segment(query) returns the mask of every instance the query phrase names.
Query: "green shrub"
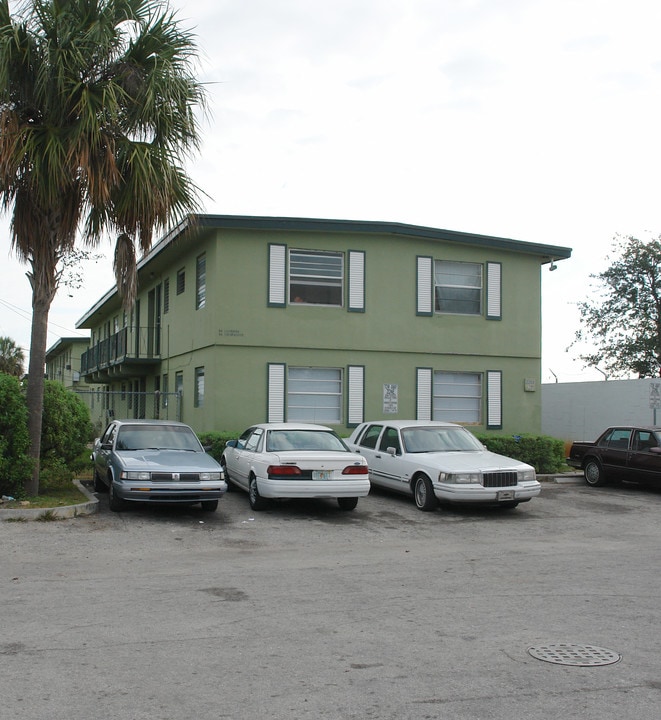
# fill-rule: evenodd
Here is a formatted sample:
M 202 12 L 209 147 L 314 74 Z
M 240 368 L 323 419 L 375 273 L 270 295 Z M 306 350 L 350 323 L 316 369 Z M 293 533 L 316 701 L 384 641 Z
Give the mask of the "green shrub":
M 87 444 L 92 440 L 93 430 L 87 405 L 77 394 L 66 389 L 60 382 L 46 381 L 44 389 L 44 406 L 42 424 L 40 482 L 41 490 L 59 488 L 70 482 L 80 467 L 80 458 L 84 456 Z
M 32 462 L 28 455 L 29 445 L 29 438 L 27 425 L 28 415 L 24 397 L 19 382 L 17 378 L 0 372 L 0 494 L 20 498 L 23 493 L 24 482 L 30 478 L 32 470 Z
M 205 432 L 197 434 L 204 448 L 207 448 L 207 452 L 219 462 L 223 453 L 227 441 L 238 438 L 240 434 L 239 432 L 234 433 L 230 432 Z
M 564 441 L 547 436 L 519 435 L 512 436 L 475 434 L 476 436 L 490 451 L 513 458 L 532 465 L 539 474 L 557 473 L 565 464 Z

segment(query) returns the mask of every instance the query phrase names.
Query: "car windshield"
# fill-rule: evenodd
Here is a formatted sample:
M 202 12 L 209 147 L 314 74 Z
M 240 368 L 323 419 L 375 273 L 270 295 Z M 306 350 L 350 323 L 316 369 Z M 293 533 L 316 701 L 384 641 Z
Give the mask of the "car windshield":
M 404 428 L 401 432 L 406 452 L 413 453 L 445 452 L 462 451 L 478 451 L 484 448 L 470 432 L 461 427 L 425 427 Z
M 191 429 L 184 426 L 127 425 L 119 428 L 116 446 L 116 450 L 127 450 L 160 449 L 193 451 L 198 452 L 202 450 L 200 443 Z
M 266 443 L 266 452 L 272 452 L 304 450 L 311 451 L 334 451 L 349 452 L 348 448 L 339 437 L 331 431 L 294 429 L 286 429 L 282 430 L 272 430 L 268 432 Z

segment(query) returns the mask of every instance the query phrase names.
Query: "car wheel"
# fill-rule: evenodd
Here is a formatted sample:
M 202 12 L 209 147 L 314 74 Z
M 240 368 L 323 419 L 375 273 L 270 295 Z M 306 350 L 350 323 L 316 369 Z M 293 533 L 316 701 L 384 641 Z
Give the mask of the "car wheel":
M 357 505 L 358 501 L 358 497 L 341 497 L 337 498 L 337 502 L 340 509 L 346 511 L 350 511 L 354 509 Z
M 215 512 L 217 509 L 219 500 L 215 499 L 216 500 L 201 501 L 201 507 L 203 511 L 208 512 Z
M 256 511 L 264 510 L 267 506 L 267 502 L 260 495 L 258 490 L 256 478 L 255 476 L 251 476 L 249 480 L 249 487 L 248 489 L 250 508 Z
M 601 465 L 596 459 L 588 459 L 584 468 L 584 475 L 587 484 L 595 487 L 604 485 L 606 482 L 605 474 Z
M 97 470 L 94 468 L 93 475 L 93 488 L 95 492 L 100 493 L 104 493 L 108 492 L 108 488 L 99 475 Z
M 220 461 L 221 466 L 223 470 L 224 476 L 227 486 L 227 490 L 228 492 L 232 491 L 233 487 L 227 467 L 226 461 L 224 455 Z
M 109 509 L 113 512 L 119 512 L 125 508 L 125 501 L 118 497 L 114 488 L 113 482 L 111 478 L 108 488 L 109 504 Z
M 421 511 L 430 511 L 435 509 L 437 505 L 437 501 L 433 491 L 433 487 L 430 479 L 426 475 L 421 475 L 414 479 L 414 497 L 416 505 Z

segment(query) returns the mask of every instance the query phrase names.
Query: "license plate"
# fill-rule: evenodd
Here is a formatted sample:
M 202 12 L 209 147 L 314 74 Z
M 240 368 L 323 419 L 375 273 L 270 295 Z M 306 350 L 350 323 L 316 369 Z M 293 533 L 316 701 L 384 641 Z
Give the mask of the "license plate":
M 327 480 L 331 480 L 332 478 L 333 472 L 329 470 L 318 470 L 312 472 L 312 480 L 318 480 L 322 481 Z
M 497 492 L 497 501 L 511 501 L 515 499 L 515 494 L 513 490 L 506 490 Z

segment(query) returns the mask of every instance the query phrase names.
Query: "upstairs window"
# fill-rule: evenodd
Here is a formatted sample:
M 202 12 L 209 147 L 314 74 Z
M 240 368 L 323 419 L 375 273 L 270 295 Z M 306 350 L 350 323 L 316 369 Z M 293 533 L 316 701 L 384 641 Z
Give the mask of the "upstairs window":
M 163 285 L 163 311 L 165 315 L 169 312 L 170 298 L 170 283 L 169 278 L 165 278 Z
M 197 258 L 196 265 L 196 309 L 200 309 L 205 307 L 206 299 L 206 255 L 202 254 Z
M 291 249 L 289 255 L 289 299 L 290 303 L 314 304 L 341 307 L 343 303 L 343 254 L 308 250 L 295 250 Z
M 473 315 L 480 315 L 482 311 L 482 297 L 483 269 L 481 264 L 462 262 L 436 260 L 434 270 L 435 292 L 435 311 L 439 313 Z
M 181 268 L 177 273 L 176 280 L 176 294 L 179 295 L 185 292 L 185 269 Z

